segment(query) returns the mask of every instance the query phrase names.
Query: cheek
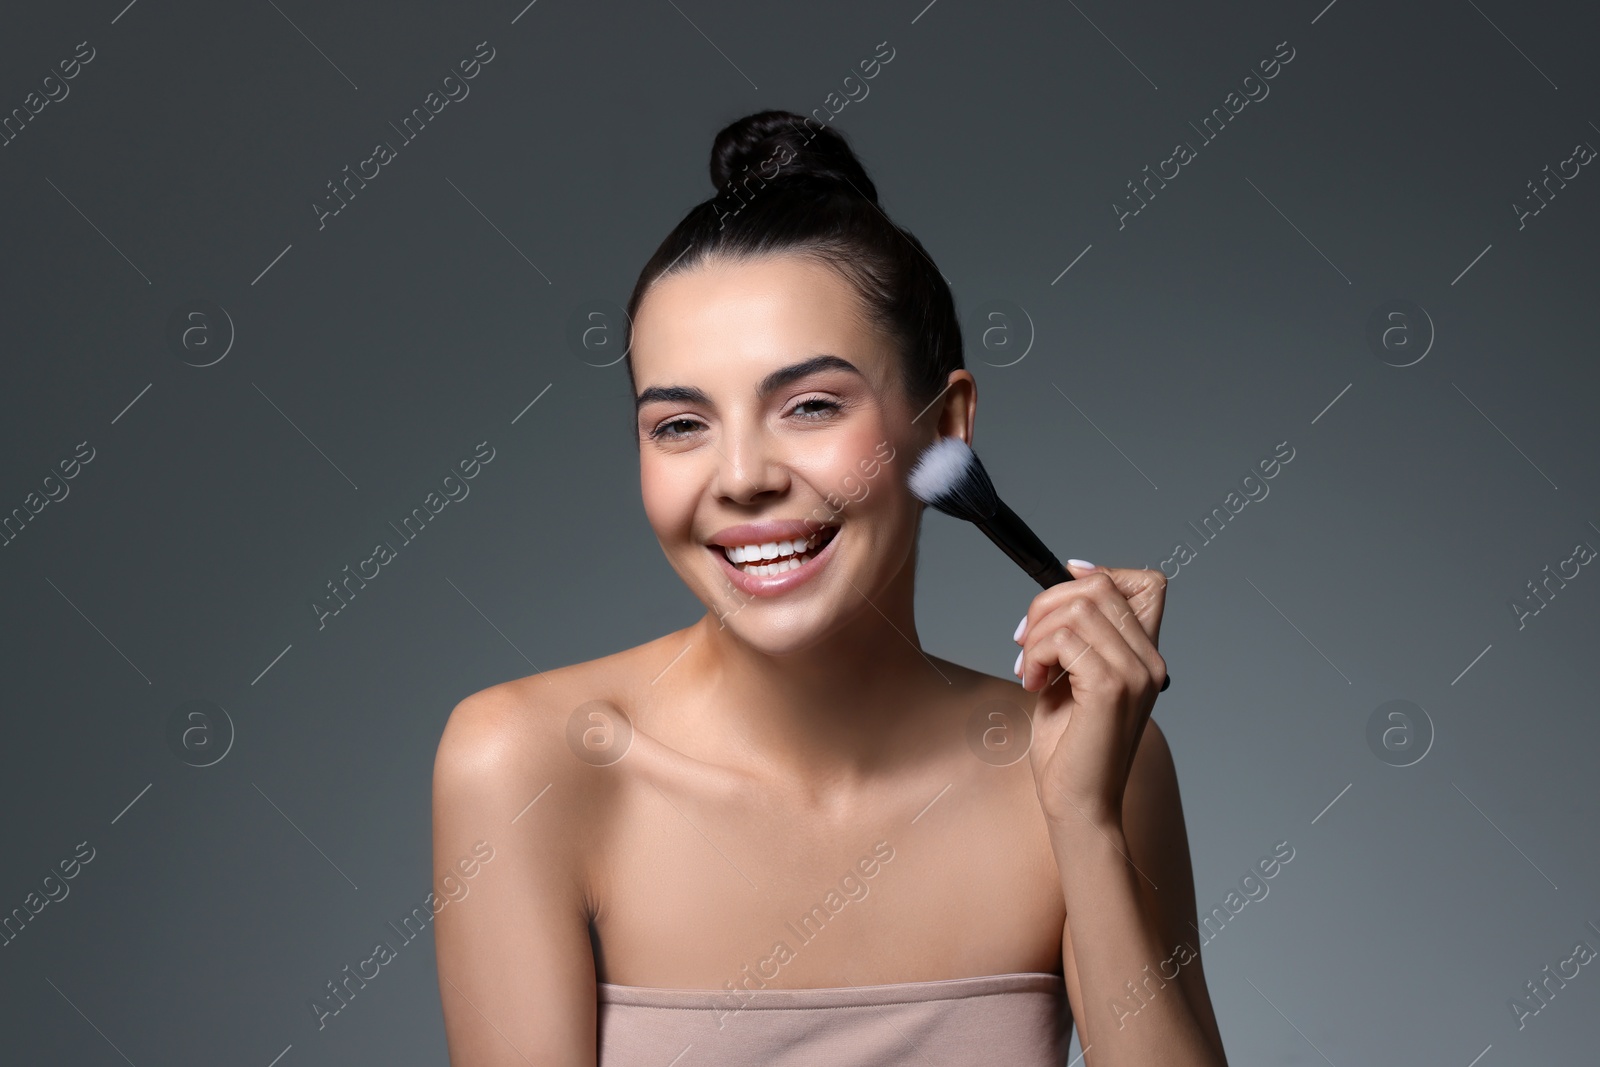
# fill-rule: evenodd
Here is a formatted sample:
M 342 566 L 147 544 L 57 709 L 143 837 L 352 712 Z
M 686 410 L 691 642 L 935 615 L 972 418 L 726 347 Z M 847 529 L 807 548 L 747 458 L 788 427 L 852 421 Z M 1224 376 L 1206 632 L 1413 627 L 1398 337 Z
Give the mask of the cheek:
M 698 483 L 692 463 L 663 463 L 652 457 L 641 457 L 641 497 L 648 521 L 658 537 L 664 541 L 684 537 L 691 528 L 698 494 Z
M 893 466 L 882 464 L 880 457 L 885 436 L 880 426 L 864 426 L 829 440 L 825 447 L 818 447 L 807 458 L 807 479 L 820 493 L 831 494 L 856 506 L 871 507 L 891 495 L 895 487 Z

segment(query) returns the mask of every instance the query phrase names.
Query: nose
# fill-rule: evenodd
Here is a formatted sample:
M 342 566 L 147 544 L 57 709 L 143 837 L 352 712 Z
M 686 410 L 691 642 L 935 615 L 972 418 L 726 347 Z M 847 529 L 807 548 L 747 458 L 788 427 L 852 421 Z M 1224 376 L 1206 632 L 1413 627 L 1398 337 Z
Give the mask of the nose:
M 781 493 L 789 487 L 789 473 L 776 444 L 759 422 L 736 424 L 730 420 L 720 442 L 716 442 L 719 460 L 713 489 L 721 498 L 740 504 L 749 504 L 770 493 Z

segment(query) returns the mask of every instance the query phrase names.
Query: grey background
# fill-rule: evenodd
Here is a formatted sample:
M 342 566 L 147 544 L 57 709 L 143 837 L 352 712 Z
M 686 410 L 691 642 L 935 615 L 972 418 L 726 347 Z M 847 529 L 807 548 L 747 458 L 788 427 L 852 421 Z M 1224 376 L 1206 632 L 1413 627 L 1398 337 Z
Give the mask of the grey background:
M 1512 203 L 1581 141 L 1598 144 L 1594 11 L 1581 5 L 1454 2 L 1179 5 L 579 3 L 344 4 L 112 2 L 9 7 L 0 41 L 0 109 L 9 114 L 82 39 L 98 54 L 0 155 L 5 309 L 0 514 L 9 514 L 85 439 L 96 457 L 0 554 L 5 627 L 0 912 L 8 914 L 84 839 L 97 855 L 0 955 L 8 1062 L 98 1064 L 444 1062 L 431 932 L 410 945 L 320 1032 L 306 1002 L 429 892 L 429 775 L 440 728 L 455 701 L 494 682 L 632 646 L 690 622 L 701 610 L 661 558 L 640 506 L 624 369 L 568 343 L 569 324 L 597 301 L 622 304 L 643 261 L 686 209 L 711 193 L 705 157 L 720 125 L 765 106 L 811 112 L 884 40 L 896 55 L 834 122 L 853 140 L 894 218 L 920 236 L 955 289 L 981 394 L 976 445 L 1003 492 L 1062 556 L 1155 567 L 1184 539 L 1199 551 L 1172 583 L 1162 643 L 1176 682 L 1156 708 L 1178 758 L 1202 912 L 1282 840 L 1296 856 L 1203 950 L 1232 1063 L 1558 1064 L 1594 1057 L 1600 978 L 1589 965 L 1520 1030 L 1507 1002 L 1598 925 L 1593 662 L 1600 580 L 1588 566 L 1520 629 L 1510 602 L 1582 540 L 1600 547 L 1594 410 L 1597 178 L 1588 167 L 1520 230 Z M 923 536 L 918 625 L 929 650 L 1007 677 L 1013 626 L 1036 589 L 974 530 L 930 515 Z M 416 542 L 320 631 L 309 604 L 484 439 L 497 455 Z M 340 215 L 318 230 L 312 202 L 485 39 L 496 58 Z M 1295 59 L 1124 229 L 1108 207 L 1284 41 Z M 1435 341 L 1420 363 L 1391 367 L 1364 340 L 1369 315 L 1396 297 L 1425 307 Z M 225 759 L 197 769 L 168 747 L 167 719 L 190 699 L 221 704 L 237 732 Z M 168 316 L 198 297 L 225 307 L 236 335 L 226 359 L 188 366 L 166 339 Z M 1420 763 L 1393 767 L 1365 739 L 1374 709 L 1397 698 L 1425 708 L 1433 734 Z M 1210 545 L 1189 530 L 1282 440 L 1296 456 Z M 996 299 L 1022 307 L 1032 348 L 982 347 L 977 312 Z

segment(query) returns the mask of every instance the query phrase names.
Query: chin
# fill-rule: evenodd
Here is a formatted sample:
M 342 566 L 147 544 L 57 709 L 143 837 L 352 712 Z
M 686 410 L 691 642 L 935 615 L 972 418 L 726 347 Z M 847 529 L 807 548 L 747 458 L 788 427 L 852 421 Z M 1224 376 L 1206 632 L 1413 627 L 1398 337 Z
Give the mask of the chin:
M 823 615 L 815 611 L 791 612 L 764 605 L 753 605 L 741 610 L 737 610 L 721 618 L 721 625 L 751 647 L 766 655 L 781 657 L 803 652 L 824 642 L 848 620 L 838 613 Z

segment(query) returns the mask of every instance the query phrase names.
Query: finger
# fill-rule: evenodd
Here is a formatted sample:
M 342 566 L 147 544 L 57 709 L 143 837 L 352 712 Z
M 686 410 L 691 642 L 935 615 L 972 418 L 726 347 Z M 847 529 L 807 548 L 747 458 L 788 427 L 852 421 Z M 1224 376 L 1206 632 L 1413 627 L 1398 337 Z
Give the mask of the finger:
M 1118 592 L 1132 608 L 1152 642 L 1158 641 L 1168 580 L 1164 573 L 1156 569 L 1098 568 L 1111 578 Z
M 1054 685 L 1071 685 L 1064 681 L 1070 674 L 1085 692 L 1103 688 L 1112 678 L 1112 668 L 1090 642 L 1067 627 L 1052 627 L 1046 622 L 1020 653 L 1019 677 L 1025 689 L 1039 693 Z
M 1165 665 L 1158 651 L 1145 619 L 1140 617 L 1138 608 L 1123 597 L 1115 573 L 1105 567 L 1086 570 L 1084 577 L 1071 582 L 1061 583 L 1041 592 L 1033 602 L 1022 638 L 1053 611 L 1078 599 L 1087 597 L 1097 603 L 1120 630 L 1126 630 L 1125 637 L 1153 673 L 1165 671 Z M 1129 582 L 1140 582 L 1149 595 L 1164 598 L 1165 584 L 1156 584 L 1146 576 Z M 1126 571 L 1121 573 L 1145 576 L 1152 574 L 1165 583 L 1165 577 L 1158 572 Z M 1159 629 L 1159 606 L 1154 625 Z
M 1080 596 L 1045 616 L 1025 646 L 1023 654 L 1025 669 L 1030 663 L 1038 669 L 1034 673 L 1024 672 L 1024 685 L 1031 689 L 1030 682 L 1043 686 L 1056 680 L 1057 668 L 1066 670 L 1092 690 L 1120 682 L 1136 692 L 1148 685 L 1159 686 L 1164 672 L 1164 663 L 1139 626 L 1128 623 L 1120 627 L 1115 624 L 1100 601 L 1090 596 Z M 1099 673 L 1076 662 L 1081 655 L 1080 641 L 1093 648 L 1106 673 Z M 1072 634 L 1072 641 L 1063 641 L 1062 633 Z
M 1076 580 L 1058 583 L 1037 594 L 1030 605 L 1028 620 L 1035 620 L 1049 610 L 1098 582 L 1105 582 L 1111 593 L 1123 599 L 1144 624 L 1150 619 L 1158 628 L 1167 579 L 1160 571 L 1101 567 L 1082 561 L 1071 561 L 1065 566 Z M 1147 634 L 1151 632 L 1151 625 L 1146 623 Z M 1024 621 L 1024 632 L 1031 621 Z
M 1158 639 L 1161 619 L 1163 614 L 1166 588 L 1168 580 L 1161 571 L 1150 569 L 1114 568 L 1099 567 L 1093 572 L 1086 572 L 1084 578 L 1091 573 L 1104 574 L 1110 579 L 1117 593 L 1129 606 L 1153 642 Z

